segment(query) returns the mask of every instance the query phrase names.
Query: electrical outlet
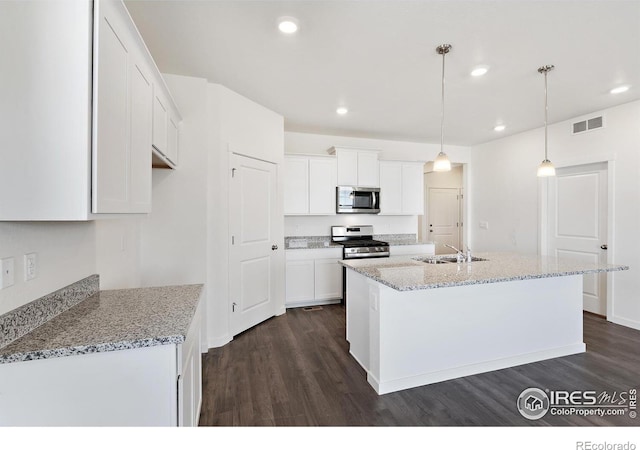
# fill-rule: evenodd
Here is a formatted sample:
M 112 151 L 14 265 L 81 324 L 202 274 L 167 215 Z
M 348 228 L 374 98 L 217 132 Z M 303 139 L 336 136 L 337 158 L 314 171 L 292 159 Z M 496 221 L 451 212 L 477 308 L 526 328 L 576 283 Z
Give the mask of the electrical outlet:
M 489 226 L 488 222 L 486 221 L 480 221 L 479 224 L 479 228 L 481 229 L 488 230 Z
M 35 253 L 24 254 L 24 275 L 25 281 L 28 281 L 37 278 L 37 254 Z
M 3 289 L 13 285 L 14 283 L 14 272 L 15 266 L 13 257 L 9 257 L 0 260 L 0 289 Z

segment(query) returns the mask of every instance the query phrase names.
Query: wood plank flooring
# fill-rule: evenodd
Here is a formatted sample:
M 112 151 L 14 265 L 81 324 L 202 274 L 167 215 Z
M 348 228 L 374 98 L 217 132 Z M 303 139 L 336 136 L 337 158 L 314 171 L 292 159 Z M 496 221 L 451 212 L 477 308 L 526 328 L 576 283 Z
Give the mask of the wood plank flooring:
M 452 426 L 627 425 L 640 425 L 640 418 L 614 417 L 547 416 L 534 422 L 523 418 L 516 409 L 517 396 L 527 387 L 556 390 L 590 390 L 625 391 L 631 388 L 640 388 L 640 332 L 610 323 L 600 317 L 584 313 L 584 331 L 587 353 L 549 360 L 378 396 L 366 381 L 365 372 L 348 353 L 348 344 L 345 339 L 345 308 L 340 305 L 331 305 L 316 312 L 290 308 L 285 315 L 273 318 L 238 336 L 224 347 L 210 350 L 203 358 L 203 401 L 200 426 L 215 426 Z

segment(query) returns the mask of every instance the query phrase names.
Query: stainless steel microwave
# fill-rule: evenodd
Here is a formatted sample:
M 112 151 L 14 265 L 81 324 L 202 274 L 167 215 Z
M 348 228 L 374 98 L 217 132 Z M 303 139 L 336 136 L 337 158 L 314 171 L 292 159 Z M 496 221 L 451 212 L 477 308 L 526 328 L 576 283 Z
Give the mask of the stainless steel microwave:
M 380 188 L 353 187 L 349 186 L 338 186 L 336 189 L 336 213 L 341 214 L 376 214 L 380 213 Z

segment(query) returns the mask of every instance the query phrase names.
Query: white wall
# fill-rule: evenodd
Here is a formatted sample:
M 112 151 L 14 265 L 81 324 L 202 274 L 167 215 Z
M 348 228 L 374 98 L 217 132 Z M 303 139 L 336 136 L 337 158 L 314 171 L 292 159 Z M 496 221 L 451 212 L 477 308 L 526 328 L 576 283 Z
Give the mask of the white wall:
M 355 147 L 382 150 L 380 160 L 433 161 L 440 150 L 440 144 L 433 144 L 363 138 L 358 138 L 342 136 L 313 134 L 293 132 L 285 132 L 285 153 L 318 154 L 327 155 L 327 150 L 333 146 Z M 452 162 L 465 163 L 470 161 L 470 147 L 445 145 L 445 151 Z
M 209 110 L 207 124 L 209 128 L 210 154 L 208 176 L 209 207 L 207 225 L 207 234 L 210 238 L 207 247 L 209 303 L 210 310 L 208 314 L 212 321 L 209 326 L 208 335 L 210 347 L 223 345 L 231 339 L 228 320 L 230 304 L 229 299 L 228 266 L 230 233 L 229 228 L 229 197 L 228 182 L 230 174 L 229 159 L 230 152 L 239 153 L 243 155 L 275 163 L 282 167 L 284 156 L 283 130 L 284 120 L 281 116 L 232 91 L 221 85 L 209 84 L 208 89 Z M 277 295 L 277 301 L 281 300 L 281 309 L 284 313 L 284 251 L 277 254 L 278 261 L 274 277 L 282 279 L 281 295 Z M 282 172 L 278 171 L 278 194 L 277 217 L 283 218 L 283 191 Z M 284 221 L 280 219 L 276 228 L 273 232 L 278 238 L 277 245 L 284 250 Z
M 130 217 L 103 219 L 95 221 L 96 271 L 100 276 L 100 286 L 102 290 L 113 289 L 133 288 L 140 287 L 141 281 L 140 217 Z
M 374 228 L 374 234 L 417 234 L 417 216 L 395 216 L 373 215 L 351 214 L 338 214 L 330 216 L 289 216 L 285 217 L 285 236 L 329 236 L 331 233 L 331 226 L 350 225 L 372 225 Z
M 614 262 L 631 266 L 631 270 L 610 275 L 613 285 L 613 314 L 608 318 L 612 321 L 640 329 L 640 303 L 637 299 L 640 291 L 640 278 L 636 275 L 640 262 L 640 240 L 638 236 L 640 229 L 640 102 L 636 101 L 549 126 L 549 158 L 558 166 L 573 165 L 601 160 L 613 160 L 615 165 L 613 204 L 615 242 L 609 244 L 609 255 Z M 491 251 L 504 250 L 522 253 L 538 253 L 538 195 L 544 181 L 536 177 L 536 169 L 544 155 L 543 129 L 537 129 L 474 147 L 471 152 L 470 196 L 471 214 L 468 222 L 471 227 L 471 247 L 475 250 Z M 576 135 L 571 134 L 571 123 L 584 118 L 589 118 L 601 114 L 605 117 L 605 128 Z M 489 230 L 479 230 L 479 221 L 489 221 Z
M 15 284 L 0 291 L 0 315 L 77 281 L 96 272 L 95 227 L 94 222 L 0 222 L 0 258 L 15 257 Z M 29 281 L 24 281 L 24 271 L 23 254 L 37 252 L 37 278 Z

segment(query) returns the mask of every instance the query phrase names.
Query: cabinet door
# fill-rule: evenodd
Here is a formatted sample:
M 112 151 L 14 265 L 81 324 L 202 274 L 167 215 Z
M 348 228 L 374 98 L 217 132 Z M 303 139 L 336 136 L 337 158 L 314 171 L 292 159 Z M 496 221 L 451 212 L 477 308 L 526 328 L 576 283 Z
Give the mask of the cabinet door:
M 94 134 L 92 166 L 92 212 L 97 213 L 116 213 L 127 212 L 129 205 L 128 185 L 130 152 L 128 137 L 130 106 L 129 98 L 130 42 L 125 23 L 112 2 L 99 2 L 96 18 L 96 36 L 94 60 L 98 66 L 94 68 L 94 109 L 93 126 Z
M 166 157 L 167 151 L 167 144 L 168 138 L 167 134 L 168 128 L 168 112 L 163 100 L 160 96 L 159 92 L 156 92 L 154 96 L 153 109 L 153 134 L 152 145 Z
M 336 197 L 337 167 L 336 160 L 332 158 L 324 158 L 320 159 L 309 159 L 309 214 L 335 215 L 336 211 Z
M 336 151 L 337 157 L 337 181 L 339 186 L 358 186 L 358 152 L 356 151 L 340 149 Z
M 406 163 L 402 165 L 402 212 L 405 214 L 416 215 L 420 215 L 424 214 L 424 173 L 422 164 Z
M 342 266 L 338 263 L 339 259 L 320 259 L 315 261 L 315 289 L 314 295 L 316 300 L 335 299 L 342 298 L 343 292 L 342 293 L 343 285 L 342 281 L 343 275 Z
M 301 260 L 299 261 L 288 261 L 286 264 L 286 306 L 290 306 L 302 302 L 310 301 L 314 300 L 315 291 L 314 284 L 314 260 Z
M 380 196 L 381 214 L 398 215 L 402 214 L 402 206 L 403 202 L 402 187 L 403 183 L 402 178 L 402 167 L 401 163 L 395 162 L 387 162 L 383 161 L 379 163 L 380 171 Z
M 170 161 L 176 165 L 178 164 L 178 141 L 179 137 L 178 128 L 177 122 L 174 117 L 170 115 L 168 118 L 167 139 L 167 151 L 165 155 Z
M 357 165 L 357 170 L 358 186 L 369 187 L 379 187 L 379 174 L 378 153 L 373 151 L 369 152 L 358 152 L 357 157 L 358 160 Z
M 309 175 L 308 158 L 300 157 L 286 157 L 285 162 L 284 205 L 285 215 L 303 215 L 309 213 Z
M 134 63 L 131 75 L 131 129 L 130 133 L 131 147 L 130 185 L 131 189 L 131 206 L 129 212 L 136 213 L 147 213 L 151 211 L 151 193 L 152 189 L 151 170 L 151 159 L 152 155 L 151 148 L 152 114 L 153 94 L 149 71 L 140 63 Z

